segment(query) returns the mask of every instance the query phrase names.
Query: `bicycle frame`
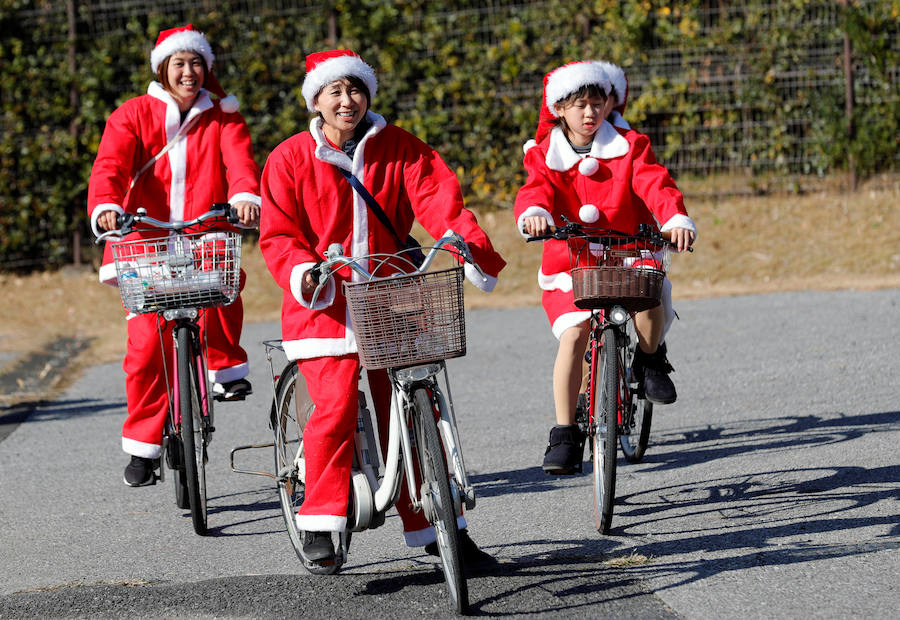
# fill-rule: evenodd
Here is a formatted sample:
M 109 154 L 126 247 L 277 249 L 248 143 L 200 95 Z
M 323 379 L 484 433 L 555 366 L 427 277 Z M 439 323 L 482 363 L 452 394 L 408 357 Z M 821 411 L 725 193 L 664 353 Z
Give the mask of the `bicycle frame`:
M 420 491 L 416 486 L 415 463 L 409 434 L 400 430 L 410 425 L 414 409 L 411 405 L 410 398 L 415 389 L 424 388 L 430 393 L 437 407 L 438 415 L 437 422 L 445 452 L 457 488 L 453 489 L 455 505 L 459 508 L 463 501 L 469 510 L 475 506 L 474 489 L 468 479 L 461 451 L 452 397 L 446 397 L 438 384 L 438 377 L 442 372 L 449 396 L 449 380 L 445 363 L 439 362 L 433 364 L 388 371 L 392 387 L 392 396 L 389 423 L 387 452 L 381 460 L 385 476 L 378 482 L 371 468 L 364 470 L 374 492 L 376 512 L 385 512 L 398 500 L 401 477 L 399 464 L 401 460 L 412 504 L 415 509 L 423 509 Z

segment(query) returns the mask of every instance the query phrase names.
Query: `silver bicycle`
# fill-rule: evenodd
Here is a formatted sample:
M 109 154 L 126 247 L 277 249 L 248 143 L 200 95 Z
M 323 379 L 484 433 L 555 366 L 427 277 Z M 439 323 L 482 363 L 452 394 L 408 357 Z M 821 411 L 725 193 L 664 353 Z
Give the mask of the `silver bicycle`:
M 462 265 L 428 272 L 436 256 L 443 250 L 476 267 L 463 237 L 451 231 L 432 247 L 422 266 L 410 273 L 394 273 L 399 261 L 409 264 L 400 253 L 347 257 L 338 243 L 330 246 L 321 264 L 313 304 L 335 272 L 348 267 L 359 276 L 343 286 L 363 368 L 370 370 L 387 369 L 392 391 L 386 452 L 382 453 L 376 434 L 377 426 L 362 390 L 359 396 L 359 410 L 347 527 L 339 536 L 340 548 L 334 565 L 324 567 L 303 558 L 301 533 L 294 519 L 304 499 L 304 429 L 314 409 L 296 362 L 290 362 L 276 375 L 271 355 L 281 349 L 279 341 L 264 342 L 272 368 L 275 394 L 270 414 L 275 443 L 236 447 L 232 452 L 232 470 L 241 473 L 264 473 L 239 470 L 234 467 L 234 452 L 247 448 L 275 446 L 275 475 L 285 524 L 296 553 L 310 572 L 332 574 L 346 561 L 352 534 L 384 524 L 385 514 L 396 502 L 405 478 L 413 509 L 422 511 L 436 530 L 437 546 L 452 605 L 461 614 L 469 608 L 466 575 L 459 548 L 457 520 L 463 509 L 475 508 L 475 491 L 467 476 L 456 421 L 445 360 L 466 355 Z M 374 265 L 370 273 L 362 265 Z

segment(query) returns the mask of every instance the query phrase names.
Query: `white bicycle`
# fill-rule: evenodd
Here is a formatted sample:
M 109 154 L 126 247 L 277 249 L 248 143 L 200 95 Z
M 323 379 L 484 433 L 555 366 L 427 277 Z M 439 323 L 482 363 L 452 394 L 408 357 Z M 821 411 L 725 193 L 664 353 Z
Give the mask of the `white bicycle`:
M 412 266 L 400 253 L 346 257 L 340 244 L 331 244 L 320 267 L 319 284 L 313 297 L 314 301 L 334 272 L 346 267 L 361 275 L 361 280 L 343 284 L 362 366 L 368 370 L 387 369 L 392 391 L 386 453 L 382 454 L 375 432 L 377 427 L 361 390 L 347 527 L 339 536 L 340 547 L 335 564 L 324 567 L 305 559 L 302 552 L 302 532 L 297 529 L 294 518 L 303 502 L 305 465 L 303 439 L 305 425 L 315 409 L 295 362 L 290 362 L 276 376 L 271 354 L 281 349 L 279 341 L 264 342 L 273 372 L 274 392 L 270 423 L 275 435 L 274 444 L 235 447 L 232 453 L 232 470 L 241 473 L 257 473 L 234 469 L 234 451 L 274 445 L 276 478 L 284 520 L 295 551 L 310 572 L 332 575 L 346 561 L 352 533 L 380 526 L 400 495 L 401 484 L 405 477 L 413 509 L 422 511 L 436 530 L 437 545 L 452 604 L 458 613 L 465 613 L 469 605 L 466 578 L 459 547 L 457 521 L 463 507 L 475 508 L 475 494 L 466 472 L 444 360 L 465 355 L 466 349 L 463 292 L 463 266 L 427 272 L 439 251 L 448 251 L 477 268 L 462 237 L 451 231 L 432 247 L 422 266 L 412 272 L 379 276 L 386 271 L 395 271 L 399 262 Z M 362 265 L 375 264 L 370 274 Z

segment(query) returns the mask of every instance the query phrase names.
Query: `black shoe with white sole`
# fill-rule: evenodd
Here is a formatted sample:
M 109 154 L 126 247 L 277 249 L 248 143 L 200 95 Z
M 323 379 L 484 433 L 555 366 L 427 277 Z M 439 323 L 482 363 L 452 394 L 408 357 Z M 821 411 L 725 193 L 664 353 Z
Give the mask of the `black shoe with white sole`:
M 137 487 L 153 485 L 156 483 L 156 476 L 155 471 L 158 467 L 158 460 L 136 456 L 131 456 L 131 459 L 124 472 L 124 481 L 126 485 L 133 487 Z

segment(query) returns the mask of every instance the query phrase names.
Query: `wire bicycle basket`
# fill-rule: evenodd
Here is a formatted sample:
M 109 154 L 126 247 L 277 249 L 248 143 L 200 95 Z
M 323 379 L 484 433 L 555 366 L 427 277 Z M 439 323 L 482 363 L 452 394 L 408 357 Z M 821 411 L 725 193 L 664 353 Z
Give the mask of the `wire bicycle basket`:
M 607 243 L 594 243 L 581 238 L 570 238 L 568 242 L 574 301 L 576 306 L 583 309 L 598 309 L 618 305 L 631 312 L 637 312 L 650 309 L 659 305 L 670 254 L 668 246 L 661 246 L 640 238 L 606 239 Z
M 231 304 L 238 296 L 240 281 L 241 237 L 237 232 L 217 231 L 196 233 L 178 233 L 170 236 L 119 242 L 112 246 L 118 285 L 123 304 L 128 311 L 136 314 L 156 312 L 172 309 L 224 306 Z
M 361 282 L 344 282 L 343 289 L 346 298 L 362 364 L 367 369 L 397 368 L 434 362 L 466 355 L 466 342 L 463 292 L 463 267 L 373 279 Z

